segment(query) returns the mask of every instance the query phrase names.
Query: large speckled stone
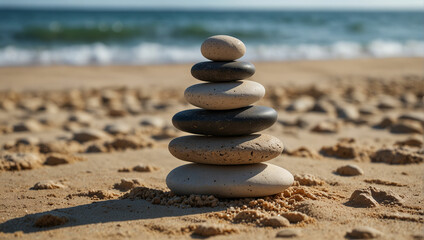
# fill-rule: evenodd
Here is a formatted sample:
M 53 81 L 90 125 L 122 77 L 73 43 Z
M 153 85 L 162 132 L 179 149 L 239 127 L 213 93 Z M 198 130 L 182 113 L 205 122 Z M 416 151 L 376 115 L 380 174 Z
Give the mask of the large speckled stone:
M 174 126 L 180 130 L 191 133 L 198 134 L 220 136 L 233 136 L 246 135 L 261 131 L 273 125 L 277 119 L 277 112 L 271 108 L 263 106 L 250 106 L 231 110 L 215 110 L 193 109 L 182 111 L 174 115 L 172 121 Z
M 232 61 L 237 59 L 243 56 L 246 52 L 246 48 L 243 42 L 236 38 L 231 36 L 225 35 L 216 35 L 211 37 L 210 37 L 203 42 L 201 46 L 201 52 L 204 57 L 210 60 L 215 61 Z
M 265 134 L 253 134 L 253 135 L 233 137 L 218 137 L 193 135 L 185 136 L 173 139 L 169 144 L 168 148 L 172 155 L 179 159 L 187 161 L 206 164 L 224 165 L 251 164 L 267 161 L 279 156 L 283 150 L 283 144 L 278 138 Z
M 226 110 L 239 108 L 248 106 L 253 103 L 261 99 L 265 94 L 265 89 L 261 84 L 251 81 L 243 80 L 239 81 L 218 83 L 205 83 L 192 85 L 185 90 L 184 95 L 186 100 L 193 105 L 204 109 L 215 110 Z
M 169 173 L 166 179 L 166 183 L 170 190 L 176 194 L 181 195 L 199 194 L 200 195 L 213 195 L 217 197 L 228 198 L 255 197 L 267 196 L 279 193 L 291 186 L 294 180 L 292 174 L 285 169 L 275 165 L 267 163 L 262 163 L 243 165 L 236 165 L 224 166 L 201 164 L 194 163 L 180 166 L 174 169 Z
M 206 62 L 201 62 L 196 64 L 191 68 L 191 72 L 192 76 L 199 80 L 205 81 L 216 82 L 222 82 L 238 80 L 246 79 L 252 76 L 255 72 L 255 66 L 248 62 L 237 61 L 223 62 L 218 62 L 208 61 Z

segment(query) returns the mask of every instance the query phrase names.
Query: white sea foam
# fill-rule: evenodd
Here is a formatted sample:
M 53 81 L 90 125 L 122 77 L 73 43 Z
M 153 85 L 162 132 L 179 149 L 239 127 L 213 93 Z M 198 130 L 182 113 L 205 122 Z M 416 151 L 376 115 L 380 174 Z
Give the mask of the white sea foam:
M 204 61 L 197 46 L 193 47 L 189 46 L 177 46 L 163 45 L 156 43 L 141 43 L 135 46 L 111 46 L 100 43 L 88 45 L 79 45 L 63 47 L 36 49 L 21 48 L 13 46 L 8 46 L 0 49 L 0 66 L 39 65 L 53 65 L 57 64 L 76 65 L 98 65 L 131 64 L 143 65 L 150 64 L 175 63 L 183 63 Z M 328 59 L 344 59 L 374 57 L 378 58 L 389 57 L 424 57 L 424 41 L 420 41 L 412 40 L 404 42 L 399 42 L 377 39 L 367 44 L 361 44 L 353 42 L 338 42 L 328 45 L 309 44 L 287 45 L 247 45 L 248 52 L 242 60 L 255 61 L 309 60 Z

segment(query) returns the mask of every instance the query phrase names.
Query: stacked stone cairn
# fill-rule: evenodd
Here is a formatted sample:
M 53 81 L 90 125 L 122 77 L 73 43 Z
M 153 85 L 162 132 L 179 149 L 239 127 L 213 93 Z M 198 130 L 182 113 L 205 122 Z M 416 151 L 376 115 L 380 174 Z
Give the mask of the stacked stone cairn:
M 186 89 L 184 95 L 186 100 L 193 105 L 200 108 L 182 111 L 175 114 L 172 120 L 174 126 L 182 131 L 194 134 L 176 138 L 169 143 L 169 152 L 178 159 L 193 162 L 173 169 L 166 178 L 167 185 L 172 192 L 179 195 L 197 194 L 202 195 L 212 195 L 223 198 L 260 197 L 277 194 L 293 184 L 293 175 L 283 168 L 264 162 L 279 156 L 283 150 L 283 144 L 278 138 L 269 135 L 256 133 L 268 128 L 277 121 L 277 112 L 270 107 L 250 105 L 262 98 L 265 94 L 265 88 L 259 83 L 243 79 L 250 78 L 255 72 L 254 64 L 235 60 L 243 56 L 246 50 L 245 45 L 239 39 L 224 35 L 217 35 L 206 39 L 201 46 L 202 55 L 211 61 L 197 63 L 192 67 L 191 72 L 196 79 L 208 82 L 192 85 Z

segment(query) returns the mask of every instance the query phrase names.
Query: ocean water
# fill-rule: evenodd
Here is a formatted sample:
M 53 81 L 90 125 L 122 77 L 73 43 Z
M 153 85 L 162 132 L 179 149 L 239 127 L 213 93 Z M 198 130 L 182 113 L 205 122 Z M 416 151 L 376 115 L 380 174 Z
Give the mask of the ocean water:
M 200 52 L 200 43 L 209 36 L 219 34 L 228 34 L 239 38 L 247 45 L 247 54 L 242 58 L 251 61 L 270 61 L 316 59 L 334 59 L 379 57 L 424 57 L 424 12 L 380 12 L 316 11 L 149 11 L 114 11 L 22 10 L 0 9 L 0 66 L 65 64 L 70 65 L 101 65 L 182 63 L 200 61 L 204 60 Z

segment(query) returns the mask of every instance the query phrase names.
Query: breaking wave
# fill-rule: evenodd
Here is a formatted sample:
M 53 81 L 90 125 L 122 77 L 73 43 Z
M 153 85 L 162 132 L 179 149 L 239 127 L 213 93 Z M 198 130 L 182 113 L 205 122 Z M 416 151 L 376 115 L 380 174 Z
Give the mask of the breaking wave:
M 46 48 L 31 48 L 19 47 L 11 45 L 0 48 L 0 66 L 43 65 L 117 65 L 125 64 L 138 65 L 177 63 L 188 63 L 206 60 L 200 55 L 199 46 L 186 46 L 170 45 L 155 43 L 144 42 L 139 44 L 129 46 L 115 45 L 109 45 L 101 43 L 83 44 L 67 46 L 61 46 Z M 380 39 L 376 39 L 366 44 L 361 44 L 353 42 L 341 41 L 326 45 L 312 44 L 300 44 L 294 45 L 284 44 L 248 45 L 246 55 L 242 58 L 250 61 L 274 61 L 297 60 L 342 59 L 373 57 L 377 58 L 392 57 L 424 57 L 424 41 L 420 41 L 412 40 L 403 42 L 399 42 Z

